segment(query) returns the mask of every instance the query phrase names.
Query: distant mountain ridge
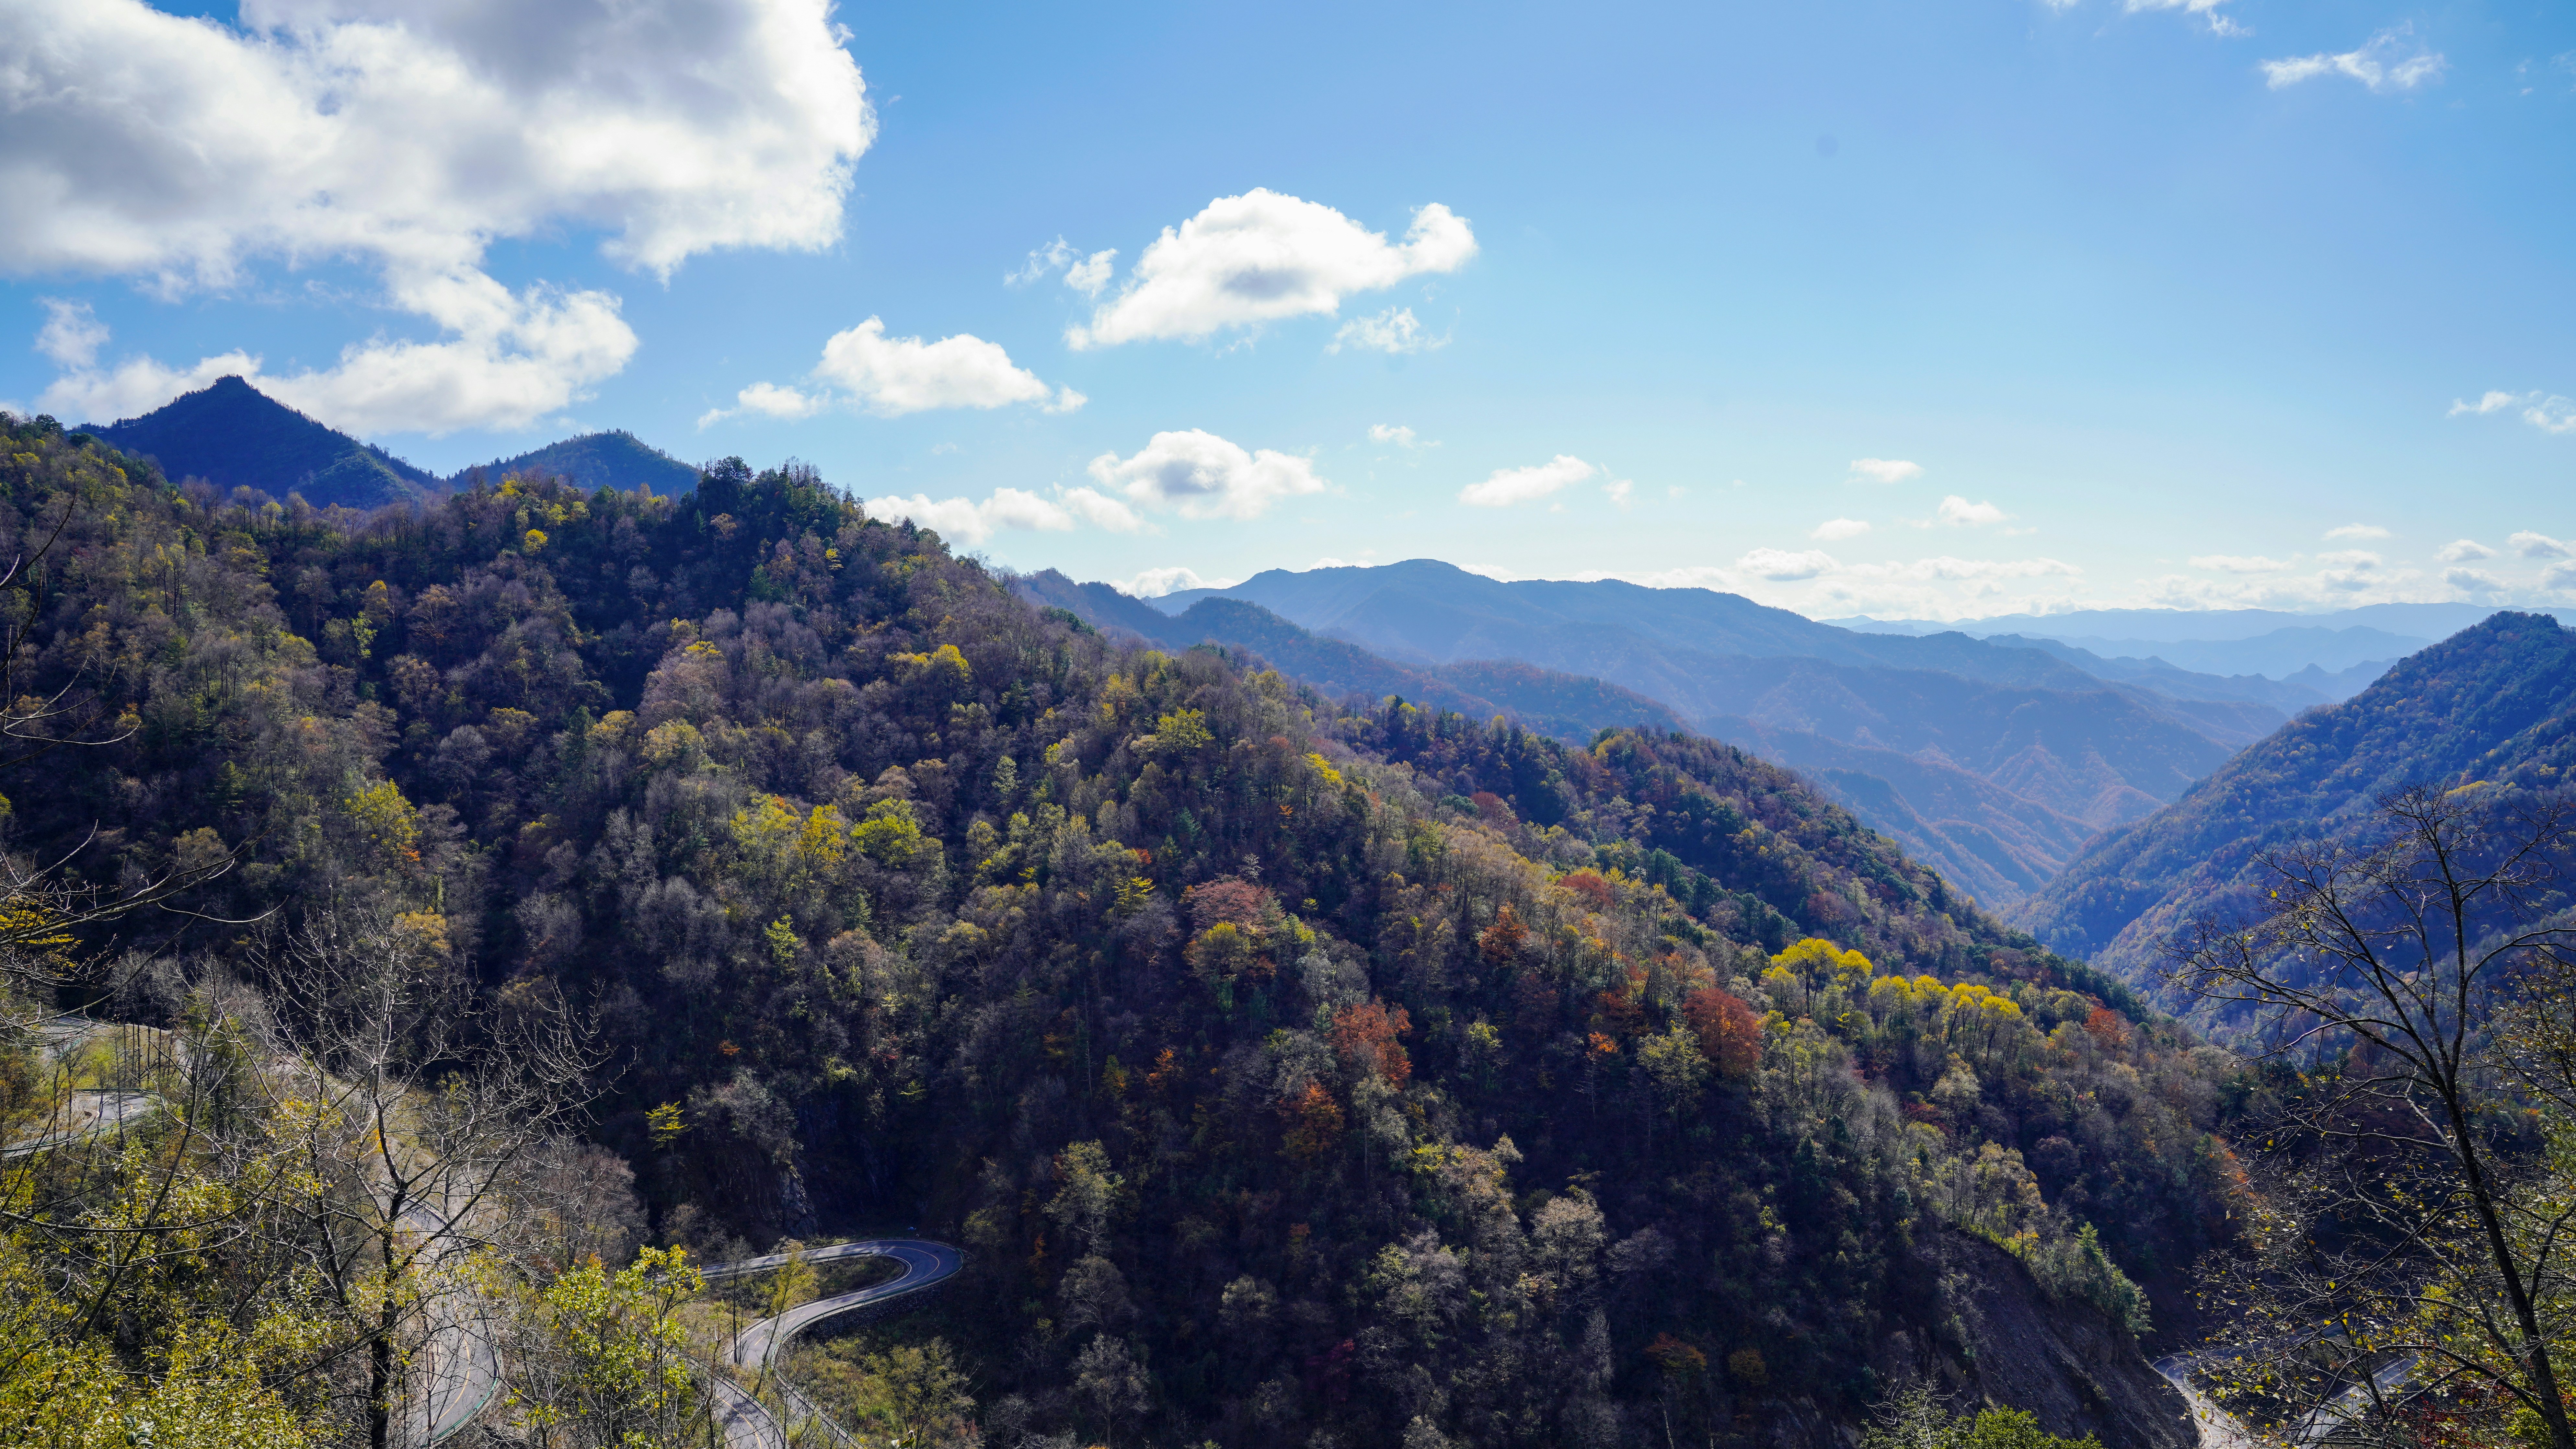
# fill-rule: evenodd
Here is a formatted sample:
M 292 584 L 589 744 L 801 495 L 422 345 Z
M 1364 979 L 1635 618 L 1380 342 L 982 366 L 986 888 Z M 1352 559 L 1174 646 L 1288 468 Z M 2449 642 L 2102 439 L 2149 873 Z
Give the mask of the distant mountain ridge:
M 1662 730 L 1682 730 L 1685 721 L 1655 701 L 1600 680 L 1506 661 L 1472 661 L 1420 668 L 1386 660 L 1346 641 L 1321 638 L 1256 604 L 1228 598 L 1207 598 L 1173 618 L 1103 583 L 1076 583 L 1052 569 L 1014 579 L 1014 590 L 1034 603 L 1064 609 L 1096 628 L 1126 632 L 1175 649 L 1207 642 L 1252 651 L 1283 671 L 1335 697 L 1357 694 L 1374 702 L 1394 694 L 1418 705 L 1484 718 L 1507 715 L 1534 732 L 1576 744 L 1588 743 L 1601 729 L 1640 726 Z
M 2156 664 L 2121 669 L 2061 645 L 1981 640 L 1956 632 L 1920 636 L 1857 633 L 1708 589 L 1651 589 L 1623 582 L 1495 581 L 1434 560 L 1380 566 L 1267 572 L 1227 589 L 1190 591 L 1145 603 L 1163 611 L 1194 610 L 1219 597 L 1255 602 L 1315 633 L 1427 671 L 1478 657 L 1509 659 L 1570 675 L 1591 675 L 1665 705 L 1696 729 L 1811 773 L 1821 788 L 1984 902 L 2017 901 L 2071 859 L 2089 834 L 2148 815 L 2296 710 L 2327 701 L 2327 694 L 2273 680 L 2202 677 Z
M 80 429 L 125 452 L 153 457 L 172 481 L 194 476 L 227 491 L 245 485 L 281 498 L 294 492 L 313 505 L 368 509 L 395 502 L 419 502 L 447 491 L 443 480 L 380 449 L 333 429 L 262 394 L 240 376 L 228 376 L 140 417 Z
M 295 493 L 316 507 L 343 506 L 365 510 L 396 502 L 418 503 L 470 485 L 478 472 L 496 481 L 507 474 L 540 472 L 569 479 L 586 488 L 649 489 L 658 494 L 682 494 L 696 487 L 700 471 L 621 430 L 580 435 L 442 478 L 270 398 L 240 376 L 228 376 L 139 417 L 80 429 L 128 453 L 153 457 L 172 481 L 196 476 L 224 490 L 247 486 L 281 499 Z
M 2242 908 L 2261 886 L 2253 855 L 2321 830 L 2330 834 L 2362 821 L 2383 792 L 2416 782 L 2447 788 L 2473 783 L 2558 789 L 2576 765 L 2576 634 L 2542 613 L 2501 612 L 2398 663 L 2368 688 L 2342 703 L 2307 712 L 2226 764 L 2158 813 L 2093 841 L 2056 879 L 2006 914 L 2049 945 L 2143 987 L 2152 984 L 2162 942 L 2196 915 Z

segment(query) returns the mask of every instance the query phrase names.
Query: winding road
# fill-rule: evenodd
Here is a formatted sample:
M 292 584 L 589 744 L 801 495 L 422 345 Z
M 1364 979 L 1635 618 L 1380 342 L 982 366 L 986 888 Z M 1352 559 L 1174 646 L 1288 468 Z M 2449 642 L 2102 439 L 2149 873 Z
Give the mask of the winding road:
M 905 1271 L 892 1280 L 810 1302 L 742 1329 L 726 1351 L 733 1367 L 768 1374 L 777 1357 L 793 1338 L 822 1322 L 886 1300 L 924 1290 L 955 1275 L 963 1265 L 962 1253 L 952 1245 L 926 1240 L 878 1238 L 807 1251 L 806 1262 L 819 1263 L 866 1257 L 889 1257 L 899 1262 Z M 710 1376 L 715 1416 L 728 1449 L 787 1449 L 786 1429 L 747 1391 L 725 1376 Z M 777 1269 L 789 1261 L 788 1255 L 770 1255 L 702 1269 L 708 1279 L 717 1280 Z

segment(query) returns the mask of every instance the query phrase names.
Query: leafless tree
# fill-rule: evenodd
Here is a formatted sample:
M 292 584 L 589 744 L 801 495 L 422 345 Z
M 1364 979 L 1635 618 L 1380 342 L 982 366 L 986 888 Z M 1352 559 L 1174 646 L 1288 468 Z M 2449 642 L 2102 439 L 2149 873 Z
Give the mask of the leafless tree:
M 411 1384 L 413 1402 L 481 1395 L 495 1371 L 487 1342 L 469 1322 L 478 1311 L 459 1270 L 476 1247 L 505 1246 L 514 1226 L 541 1218 L 522 1210 L 555 1163 L 547 1148 L 574 1122 L 596 1057 L 574 1017 L 547 989 L 487 1007 L 435 943 L 390 913 L 335 905 L 318 909 L 283 937 L 266 961 L 278 1052 L 267 1082 L 273 1126 L 294 1169 L 272 1178 L 266 1210 L 302 1250 L 363 1366 L 363 1414 L 373 1449 L 386 1449 L 396 1436 L 394 1418 L 406 1395 L 405 1347 L 426 1338 L 427 1382 Z
M 2555 1449 L 2576 1449 L 2552 1344 L 2566 1342 L 2576 1295 L 2576 1205 L 2520 1110 L 2553 1061 L 2530 1027 L 2566 1016 L 2575 932 L 2564 913 L 2576 807 L 2565 799 L 2412 788 L 2384 796 L 2367 838 L 2305 841 L 2258 856 L 2271 885 L 2251 921 L 2202 920 L 2174 941 L 2171 980 L 2206 1000 L 2250 1012 L 2259 1042 L 2281 1068 L 2252 1173 L 2256 1258 L 2220 1280 L 2220 1297 L 2241 1316 L 2235 1343 L 2212 1357 L 2227 1376 L 2301 1422 L 2304 1436 L 2362 1435 L 2393 1420 L 2399 1388 L 2483 1413 L 2526 1412 Z

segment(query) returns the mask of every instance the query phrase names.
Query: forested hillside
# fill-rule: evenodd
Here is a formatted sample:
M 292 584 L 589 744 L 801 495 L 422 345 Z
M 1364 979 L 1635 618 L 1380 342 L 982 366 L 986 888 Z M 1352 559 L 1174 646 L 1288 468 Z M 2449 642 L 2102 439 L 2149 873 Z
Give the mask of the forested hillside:
M 145 464 L 42 426 L 11 423 L 0 466 L 0 554 L 43 555 L 0 599 L 28 629 L 17 691 L 88 703 L 94 740 L 1 779 L 12 859 L 72 859 L 104 886 L 242 852 L 178 912 L 138 912 L 116 929 L 124 986 L 100 1011 L 171 1024 L 281 978 L 280 936 L 323 907 L 425 940 L 502 1019 L 560 1000 L 596 1034 L 595 1137 L 631 1164 L 649 1237 L 704 1249 L 890 1226 L 964 1244 L 971 1261 L 952 1300 L 912 1331 L 944 1335 L 979 1407 L 939 1423 L 952 1442 L 1349 1445 L 1830 1443 L 1900 1378 L 2027 1396 L 2051 1429 L 2125 1446 L 2188 1443 L 2180 1407 L 2136 1351 L 2153 1318 L 2138 1288 L 2226 1235 L 2232 1165 L 2217 1129 L 2234 1068 L 2087 970 L 2002 927 L 1797 777 L 1727 746 L 1668 730 L 1606 730 L 1586 745 L 1398 703 L 1347 712 L 1242 652 L 1134 647 L 1034 607 L 927 531 L 876 521 L 810 471 L 718 463 L 681 499 L 510 478 L 372 516 L 173 487 Z M 176 1371 L 135 1343 L 101 1340 L 143 1375 Z
M 2094 842 L 2065 872 L 2012 914 L 2049 944 L 2145 987 L 2165 963 L 2163 942 L 2196 917 L 2243 915 L 2267 883 L 2256 854 L 2317 834 L 2346 834 L 2372 818 L 2378 797 L 2404 786 L 2557 788 L 2576 764 L 2576 637 L 2547 615 L 2506 612 L 2407 657 L 2351 700 L 2304 714 L 2234 759 L 2163 811 Z

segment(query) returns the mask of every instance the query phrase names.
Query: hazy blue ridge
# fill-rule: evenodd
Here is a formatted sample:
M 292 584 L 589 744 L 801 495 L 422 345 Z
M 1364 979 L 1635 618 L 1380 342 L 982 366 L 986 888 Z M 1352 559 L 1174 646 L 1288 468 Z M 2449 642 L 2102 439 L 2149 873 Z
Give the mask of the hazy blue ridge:
M 2266 879 L 2254 857 L 2306 835 L 2354 828 L 2366 820 L 2378 795 L 2414 782 L 2449 787 L 2476 782 L 2557 789 L 2576 762 L 2576 635 L 2541 613 L 2503 612 L 2402 660 L 2350 700 L 2306 711 L 2193 787 L 2171 806 L 2095 840 L 2046 887 L 2006 914 L 2042 941 L 2141 986 L 2152 983 L 2167 939 L 2196 915 L 2246 909 Z

